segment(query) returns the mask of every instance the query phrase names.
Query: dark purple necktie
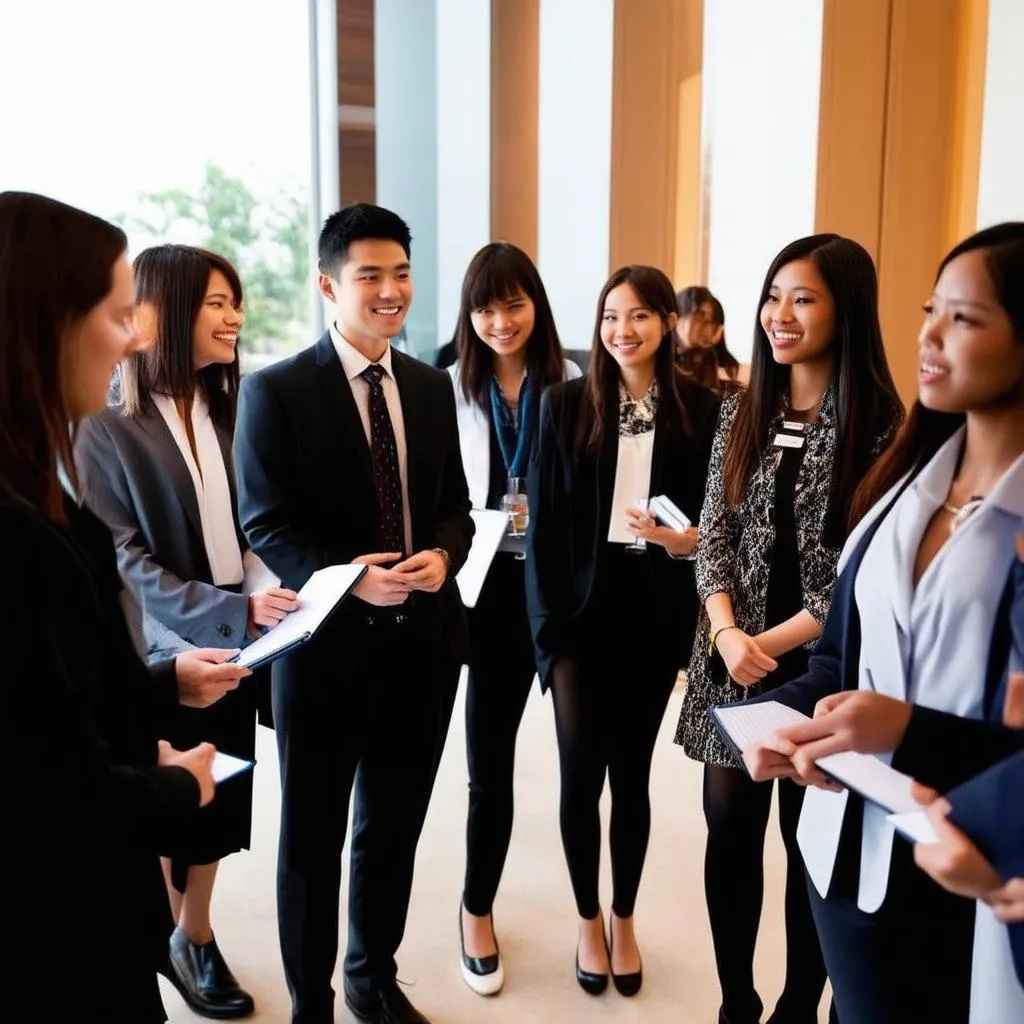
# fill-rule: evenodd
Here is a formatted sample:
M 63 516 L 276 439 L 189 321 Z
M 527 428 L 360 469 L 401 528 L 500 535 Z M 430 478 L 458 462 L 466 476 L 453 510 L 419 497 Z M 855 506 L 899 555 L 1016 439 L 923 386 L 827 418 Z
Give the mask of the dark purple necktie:
M 370 443 L 373 472 L 380 518 L 381 550 L 385 552 L 405 552 L 404 512 L 398 453 L 394 430 L 382 384 L 385 369 L 377 364 L 370 364 L 361 374 L 369 386 Z

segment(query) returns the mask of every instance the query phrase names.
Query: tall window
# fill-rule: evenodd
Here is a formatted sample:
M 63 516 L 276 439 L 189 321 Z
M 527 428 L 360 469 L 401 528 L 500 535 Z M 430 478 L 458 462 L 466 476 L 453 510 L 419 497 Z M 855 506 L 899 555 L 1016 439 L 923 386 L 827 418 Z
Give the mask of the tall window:
M 41 192 L 118 222 L 128 233 L 131 256 L 151 244 L 169 241 L 203 245 L 225 256 L 238 266 L 245 290 L 247 320 L 243 335 L 243 368 L 255 368 L 311 342 L 311 313 L 309 220 L 310 142 L 310 78 L 307 4 L 293 0 L 177 0 L 172 4 L 119 0 L 50 0 L 46 3 L 17 3 L 4 13 L 4 56 L 0 63 L 0 140 L 0 188 Z

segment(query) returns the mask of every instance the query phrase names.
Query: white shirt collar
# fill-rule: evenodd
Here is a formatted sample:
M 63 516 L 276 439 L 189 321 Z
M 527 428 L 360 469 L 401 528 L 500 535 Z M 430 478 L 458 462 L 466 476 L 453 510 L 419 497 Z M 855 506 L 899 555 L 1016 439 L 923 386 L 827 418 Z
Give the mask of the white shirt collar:
M 361 375 L 366 368 L 371 365 L 371 361 L 354 347 L 339 331 L 336 324 L 332 322 L 329 333 L 347 378 L 350 381 Z M 392 347 L 389 343 L 383 355 L 377 364 L 381 366 L 389 377 L 394 378 L 392 366 Z
M 945 503 L 965 439 L 966 427 L 961 427 L 943 446 L 932 460 L 922 471 L 915 482 L 916 487 L 937 506 Z M 986 499 L 986 504 L 1017 516 L 1024 516 L 1024 455 L 1021 455 L 1002 475 Z

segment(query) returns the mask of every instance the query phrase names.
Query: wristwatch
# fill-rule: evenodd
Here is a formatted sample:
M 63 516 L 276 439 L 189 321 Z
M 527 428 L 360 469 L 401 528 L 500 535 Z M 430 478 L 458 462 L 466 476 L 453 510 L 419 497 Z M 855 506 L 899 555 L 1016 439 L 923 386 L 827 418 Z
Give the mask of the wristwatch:
M 435 553 L 439 554 L 443 558 L 445 565 L 445 583 L 451 574 L 451 560 L 450 556 L 446 550 L 439 547 L 430 549 Z

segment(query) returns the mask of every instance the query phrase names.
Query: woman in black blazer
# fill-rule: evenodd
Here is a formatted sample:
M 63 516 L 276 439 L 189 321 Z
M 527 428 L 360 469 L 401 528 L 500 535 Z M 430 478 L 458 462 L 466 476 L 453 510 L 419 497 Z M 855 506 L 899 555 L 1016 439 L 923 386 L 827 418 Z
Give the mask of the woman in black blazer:
M 679 533 L 654 523 L 640 507 L 642 500 L 666 494 L 694 524 L 699 518 L 719 401 L 716 396 L 684 378 L 673 362 L 676 297 L 666 276 L 652 267 L 630 266 L 613 273 L 599 296 L 589 378 L 551 386 L 542 401 L 540 434 L 530 471 L 531 520 L 527 548 L 527 597 L 542 688 L 552 688 L 561 766 L 561 832 L 580 919 L 577 978 L 586 991 L 597 994 L 607 986 L 609 968 L 619 992 L 632 996 L 642 982 L 641 960 L 633 932 L 633 911 L 650 828 L 649 773 L 655 738 L 679 669 L 689 655 L 698 613 L 691 556 L 698 541 L 694 527 Z M 613 801 L 610 842 L 614 888 L 611 921 L 611 953 L 606 946 L 598 892 L 600 825 L 598 802 L 608 775 Z
M 238 525 L 231 447 L 239 375 L 237 345 L 243 318 L 241 284 L 231 263 L 212 253 L 184 245 L 163 245 L 141 252 L 133 264 L 140 314 L 150 344 L 121 363 L 121 403 L 84 424 L 75 447 L 87 502 L 114 533 L 121 573 L 143 607 L 152 640 L 155 625 L 180 638 L 178 650 L 200 644 L 241 646 L 284 617 L 297 596 L 268 580 L 252 594 L 243 593 L 243 581 L 270 575 L 250 552 Z M 190 1007 L 200 1014 L 224 1018 L 251 1014 L 254 1001 L 238 985 L 219 952 L 210 923 L 210 904 L 219 860 L 249 845 L 253 776 L 247 772 L 224 785 L 219 799 L 163 852 L 172 912 L 179 925 L 170 943 L 172 979 Z M 178 709 L 169 739 L 180 747 L 205 739 L 231 754 L 248 759 L 255 755 L 256 679 L 210 710 Z
M 39 195 L 0 193 L 0 562 L 7 585 L 3 610 L 4 632 L 27 662 L 9 661 L 4 690 L 5 874 L 12 888 L 3 913 L 4 954 L 0 974 L 6 1020 L 101 1020 L 110 1024 L 155 1024 L 166 1020 L 155 976 L 166 964 L 170 918 L 156 850 L 214 794 L 209 744 L 182 753 L 158 741 L 178 700 L 205 707 L 249 673 L 212 651 L 189 652 L 149 673 L 137 656 L 125 615 L 113 547 L 108 529 L 72 497 L 78 490 L 72 451 L 72 434 L 80 419 L 102 410 L 114 365 L 135 345 L 134 292 L 122 231 L 104 221 Z

